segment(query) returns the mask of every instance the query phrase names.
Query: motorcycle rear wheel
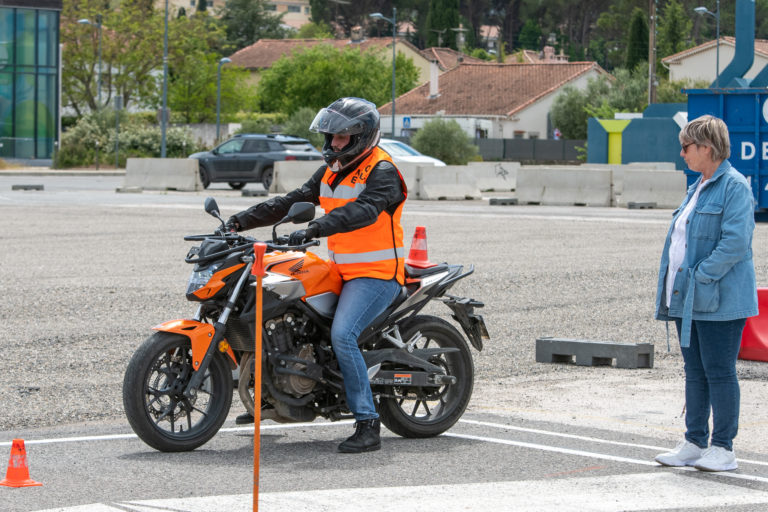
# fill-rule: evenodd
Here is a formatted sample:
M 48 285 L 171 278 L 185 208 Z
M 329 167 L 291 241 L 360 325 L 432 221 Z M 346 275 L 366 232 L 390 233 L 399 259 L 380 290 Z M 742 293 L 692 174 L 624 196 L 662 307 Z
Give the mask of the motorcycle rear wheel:
M 205 374 L 200 386 L 192 397 L 188 398 L 182 394 L 193 374 L 190 338 L 176 334 L 164 332 L 155 332 L 134 353 L 126 370 L 123 386 L 123 404 L 128 421 L 138 437 L 151 447 L 164 452 L 190 451 L 206 443 L 217 433 L 227 416 L 231 405 L 233 386 L 231 370 L 222 356 L 216 352 Z
M 403 341 L 409 340 L 419 331 L 422 336 L 413 348 L 459 348 L 457 352 L 441 354 L 430 359 L 430 363 L 443 367 L 448 375 L 456 377 L 456 384 L 445 384 L 438 388 L 432 387 L 407 387 L 387 386 L 384 393 L 397 396 L 381 398 L 379 410 L 381 421 L 389 430 L 401 436 L 409 438 L 423 438 L 437 436 L 450 428 L 463 414 L 472 395 L 474 374 L 473 362 L 470 351 L 462 335 L 448 322 L 436 317 L 423 315 L 415 317 L 400 329 Z

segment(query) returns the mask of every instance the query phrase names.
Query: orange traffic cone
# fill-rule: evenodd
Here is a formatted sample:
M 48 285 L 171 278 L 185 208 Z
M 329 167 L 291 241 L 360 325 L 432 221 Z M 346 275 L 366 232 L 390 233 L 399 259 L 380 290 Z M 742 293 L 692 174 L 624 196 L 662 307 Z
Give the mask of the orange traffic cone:
M 4 486 L 15 487 L 42 486 L 43 484 L 30 479 L 24 443 L 23 439 L 13 439 L 10 457 L 6 477 L 4 480 L 0 481 L 0 485 Z
M 406 264 L 413 267 L 422 269 L 432 267 L 437 265 L 428 260 L 428 254 L 426 234 L 426 230 L 424 226 L 417 226 L 413 238 L 408 258 L 406 260 Z

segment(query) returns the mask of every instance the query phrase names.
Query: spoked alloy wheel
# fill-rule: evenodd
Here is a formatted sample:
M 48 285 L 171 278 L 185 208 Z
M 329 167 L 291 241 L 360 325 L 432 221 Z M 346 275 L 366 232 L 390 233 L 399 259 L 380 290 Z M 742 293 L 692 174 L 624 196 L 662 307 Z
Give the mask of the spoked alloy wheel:
M 187 337 L 165 332 L 157 332 L 148 338 L 135 352 L 126 371 L 123 388 L 123 399 L 126 415 L 134 431 L 145 443 L 161 451 L 171 452 L 192 450 L 202 445 L 213 437 L 226 419 L 232 399 L 232 378 L 231 371 L 222 355 L 217 352 L 206 371 L 201 384 L 189 398 L 182 393 L 193 375 L 191 343 Z
M 436 436 L 447 430 L 460 418 L 467 406 L 472 395 L 474 370 L 470 351 L 463 337 L 451 324 L 437 317 L 425 316 L 416 316 L 400 331 L 404 341 L 410 340 L 418 331 L 422 334 L 414 349 L 443 348 L 458 348 L 457 352 L 438 354 L 429 359 L 430 363 L 442 367 L 447 375 L 454 376 L 457 380 L 455 384 L 444 384 L 439 387 L 407 387 L 389 386 L 385 388 L 385 394 L 394 396 L 382 398 L 379 410 L 381 421 L 393 432 L 404 437 L 419 438 Z M 398 370 L 408 371 L 404 368 L 386 368 Z

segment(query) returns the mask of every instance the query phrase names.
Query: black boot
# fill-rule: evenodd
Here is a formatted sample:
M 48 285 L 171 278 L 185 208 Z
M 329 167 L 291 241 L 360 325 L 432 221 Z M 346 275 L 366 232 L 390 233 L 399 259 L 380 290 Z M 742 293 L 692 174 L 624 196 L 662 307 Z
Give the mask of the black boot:
M 379 450 L 381 448 L 380 435 L 380 420 L 378 418 L 369 420 L 357 421 L 355 424 L 355 433 L 338 446 L 338 451 L 342 453 L 359 453 Z
M 254 416 L 248 412 L 243 413 L 237 416 L 235 421 L 237 425 L 249 424 L 253 424 L 254 422 Z

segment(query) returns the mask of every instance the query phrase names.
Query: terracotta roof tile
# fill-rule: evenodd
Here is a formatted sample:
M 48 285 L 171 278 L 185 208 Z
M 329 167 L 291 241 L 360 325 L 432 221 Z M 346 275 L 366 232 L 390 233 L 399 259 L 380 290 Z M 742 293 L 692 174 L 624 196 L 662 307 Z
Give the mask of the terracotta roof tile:
M 436 47 L 430 47 L 418 52 L 426 59 L 430 61 L 436 61 L 440 69 L 444 71 L 454 68 L 459 64 L 459 57 L 461 56 L 463 62 L 470 63 L 481 63 L 485 61 L 465 54 L 461 54 L 455 50 L 450 48 Z
M 285 55 L 290 55 L 296 49 L 312 47 L 321 44 L 329 44 L 339 49 L 348 48 L 358 48 L 363 51 L 373 48 L 384 48 L 391 45 L 392 37 L 373 38 L 365 38 L 359 42 L 353 42 L 348 39 L 262 39 L 249 46 L 242 49 L 230 56 L 233 64 L 249 69 L 263 69 L 270 68 L 275 61 Z M 408 41 L 398 38 L 397 44 L 410 46 L 414 52 L 420 51 Z
M 539 99 L 589 71 L 608 74 L 595 62 L 574 62 L 570 63 L 525 64 L 497 64 L 493 63 L 473 64 L 462 64 L 440 75 L 438 82 L 439 86 L 439 97 L 429 99 L 430 84 L 428 82 L 404 94 L 396 99 L 397 111 L 403 113 L 432 115 L 442 111 L 447 115 L 497 115 L 506 116 L 513 115 Z M 391 114 L 391 102 L 378 108 L 382 115 Z

